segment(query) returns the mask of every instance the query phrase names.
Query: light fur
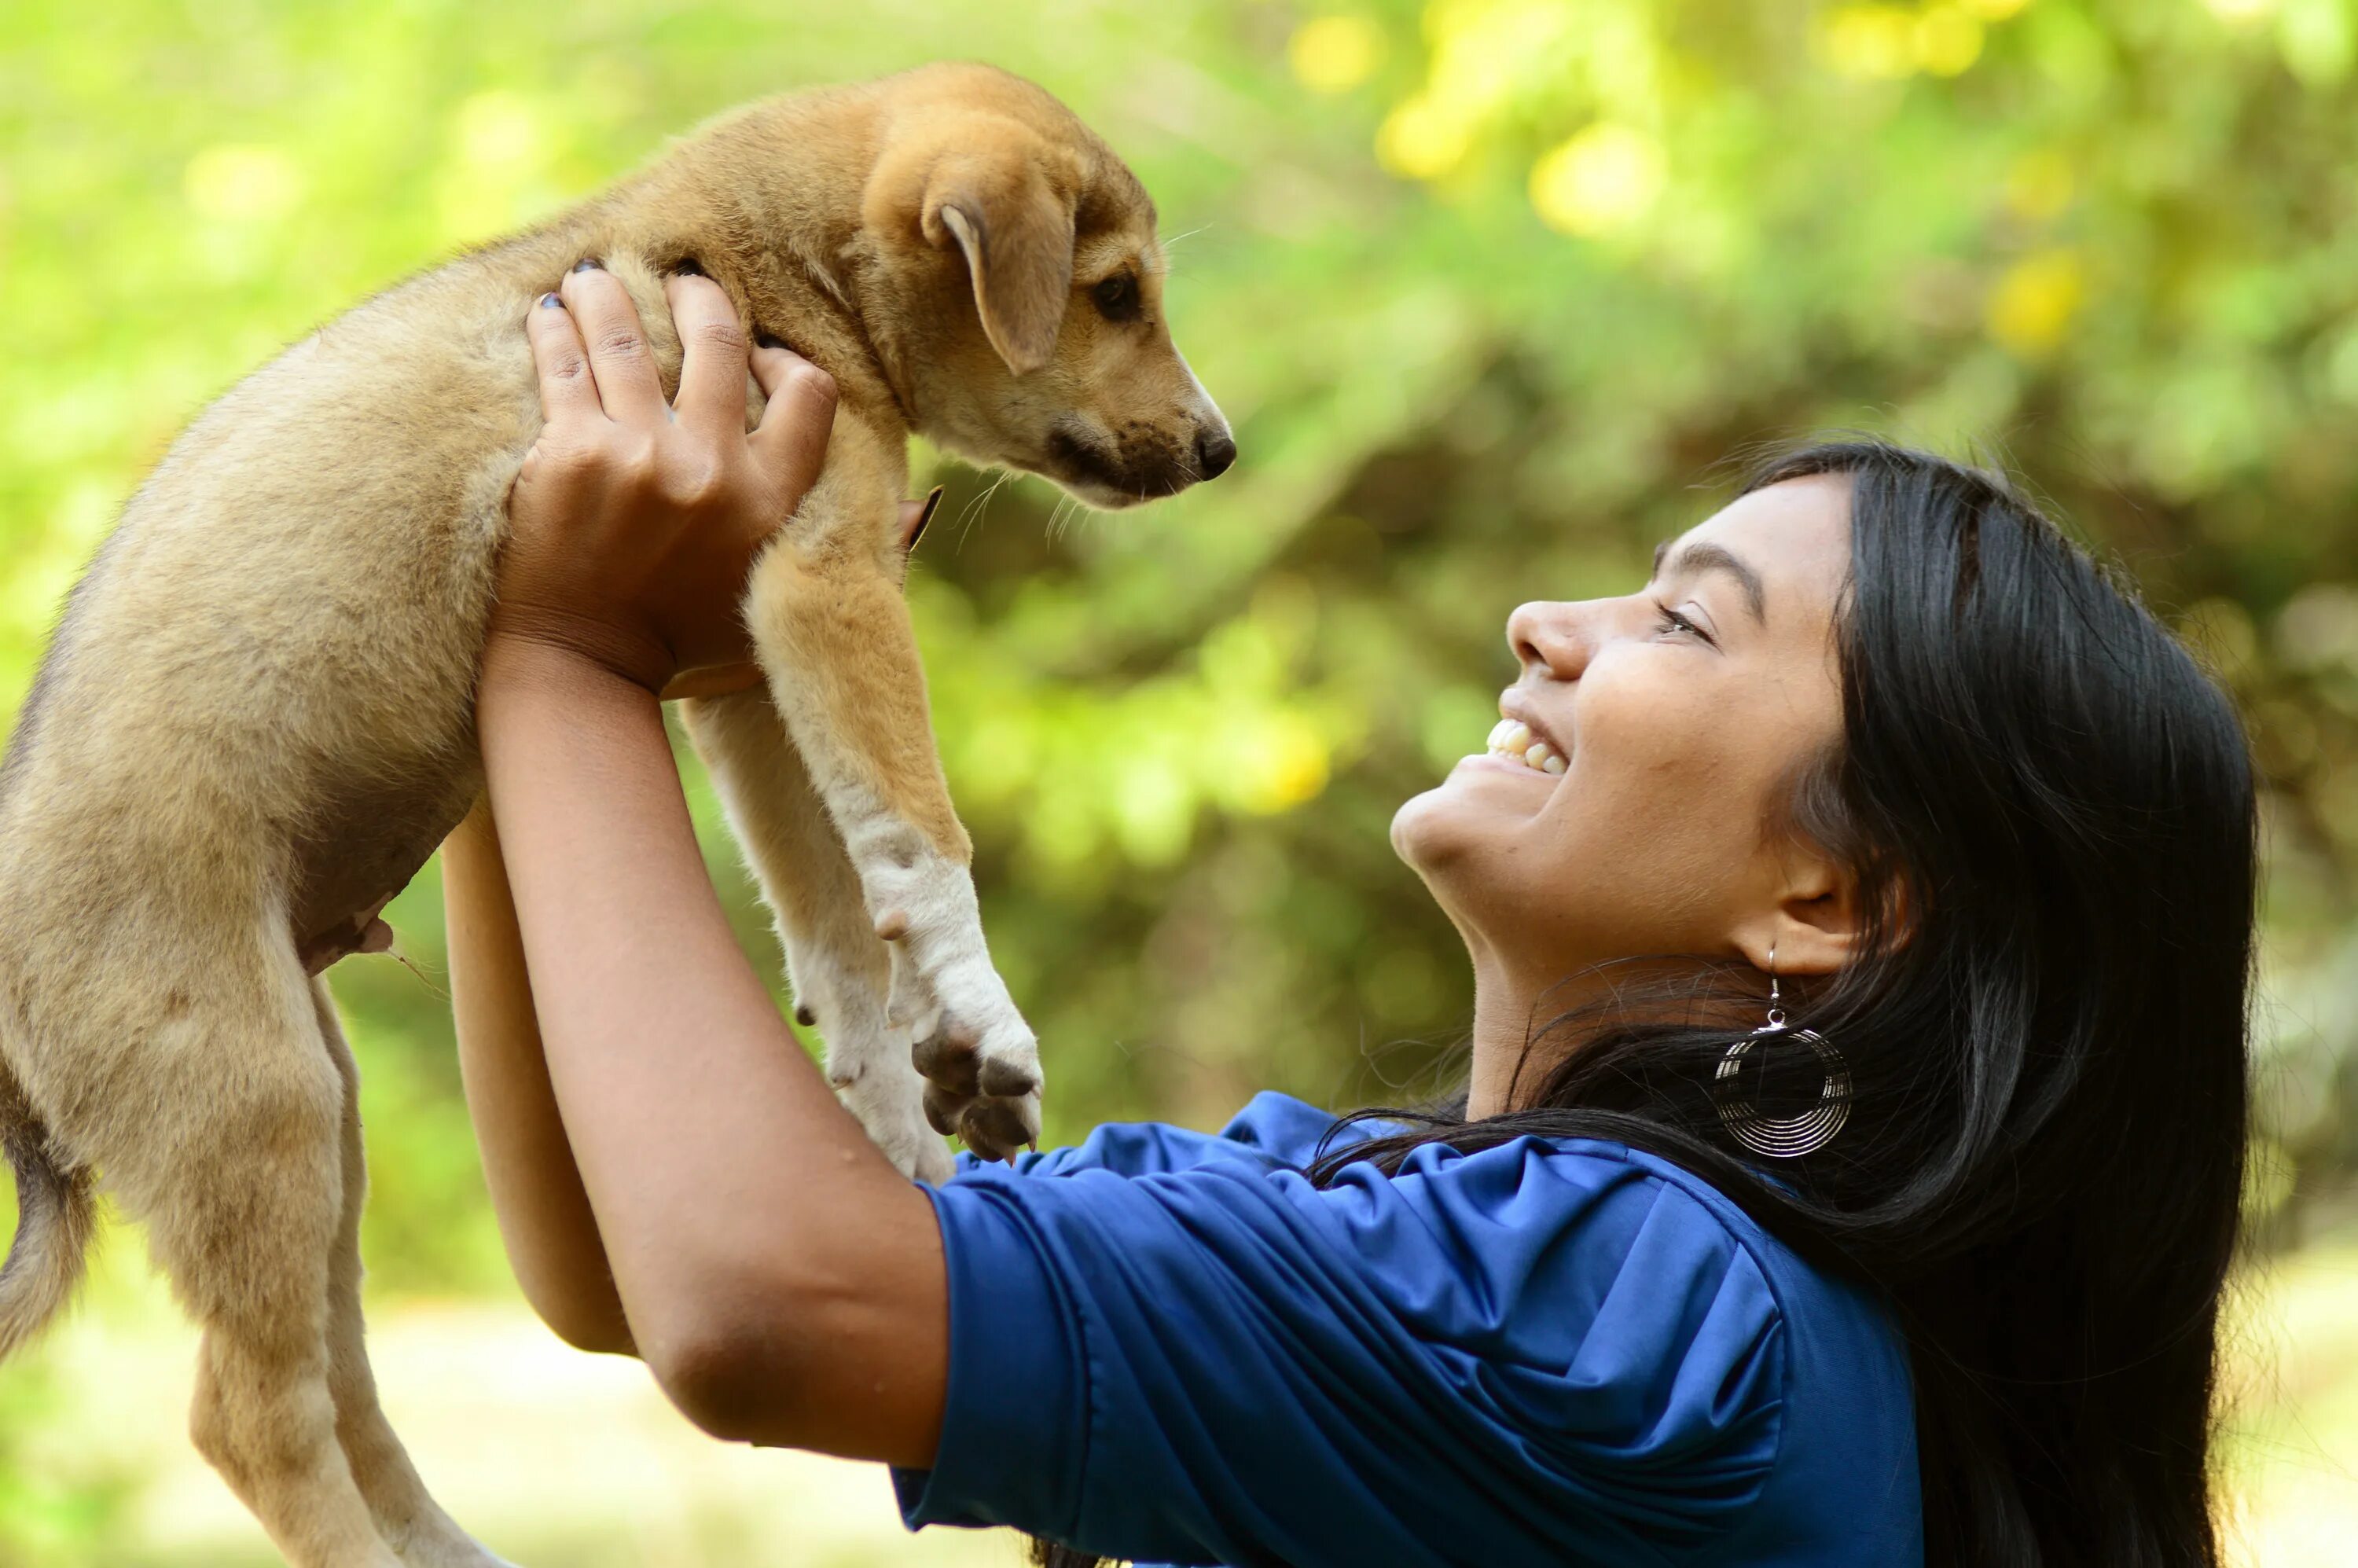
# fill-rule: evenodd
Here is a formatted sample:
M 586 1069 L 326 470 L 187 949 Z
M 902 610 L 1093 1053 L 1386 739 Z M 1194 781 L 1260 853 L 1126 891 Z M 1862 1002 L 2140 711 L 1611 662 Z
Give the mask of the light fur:
M 690 703 L 687 718 L 778 921 L 797 994 L 828 1035 L 830 1076 L 884 1149 L 914 1175 L 947 1173 L 911 1047 L 936 1075 L 934 1117 L 961 1102 L 969 1141 L 998 1150 L 1035 1132 L 1039 1072 L 1033 1037 L 987 959 L 960 827 L 931 740 L 897 520 L 913 428 L 963 455 L 1044 473 L 1093 504 L 1120 505 L 1180 488 L 1233 453 L 1224 425 L 1162 327 L 1152 205 L 1120 160 L 1044 92 L 987 67 L 947 66 L 760 104 L 704 128 L 643 173 L 542 227 L 418 276 L 331 322 L 240 383 L 196 420 L 145 483 L 70 599 L 0 772 L 0 1133 L 17 1173 L 20 1231 L 0 1280 L 0 1355 L 60 1307 L 78 1276 L 98 1178 L 135 1219 L 205 1335 L 191 1435 L 293 1562 L 308 1568 L 482 1568 L 495 1560 L 434 1506 L 379 1411 L 361 1336 L 357 1235 L 364 1184 L 353 1068 L 316 967 L 363 944 L 373 913 L 414 874 L 481 791 L 471 699 L 511 483 L 541 424 L 523 317 L 579 258 L 597 258 L 630 288 L 669 387 L 680 364 L 660 276 L 691 257 L 731 295 L 751 327 L 783 338 L 835 377 L 839 412 L 821 481 L 759 565 L 745 605 L 768 689 Z M 1120 270 L 1136 274 L 1144 309 L 1118 320 L 1092 291 Z

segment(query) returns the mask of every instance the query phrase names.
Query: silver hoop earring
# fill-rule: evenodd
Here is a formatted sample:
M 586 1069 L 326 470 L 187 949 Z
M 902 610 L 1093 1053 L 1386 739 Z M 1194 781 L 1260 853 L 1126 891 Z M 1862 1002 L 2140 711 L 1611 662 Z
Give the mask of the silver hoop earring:
M 1772 950 L 1770 957 L 1772 989 L 1766 1022 L 1730 1046 L 1714 1071 L 1714 1096 L 1717 1110 L 1730 1136 L 1746 1149 L 1768 1158 L 1797 1158 L 1825 1147 L 1842 1129 L 1848 1116 L 1853 1085 L 1844 1058 L 1816 1030 L 1790 1028 L 1782 1010 Z M 1756 1046 L 1789 1039 L 1808 1045 L 1826 1074 L 1818 1104 L 1798 1116 L 1779 1119 L 1762 1116 L 1757 1105 L 1737 1096 L 1736 1084 L 1744 1059 Z

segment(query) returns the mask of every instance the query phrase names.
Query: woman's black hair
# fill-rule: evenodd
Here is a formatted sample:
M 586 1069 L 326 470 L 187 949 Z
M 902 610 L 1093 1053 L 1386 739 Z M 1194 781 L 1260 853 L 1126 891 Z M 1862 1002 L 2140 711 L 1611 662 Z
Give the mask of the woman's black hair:
M 1644 981 L 1533 1029 L 1551 1065 L 1518 1110 L 1469 1122 L 1456 1106 L 1359 1113 L 1408 1125 L 1321 1159 L 1316 1180 L 1368 1159 L 1390 1170 L 1432 1144 L 1470 1152 L 1521 1137 L 1606 1139 L 1653 1152 L 1710 1181 L 1788 1246 L 1884 1292 L 1910 1346 L 1929 1567 L 2216 1568 L 2221 1557 L 2209 1487 L 2219 1308 L 2237 1243 L 2246 1134 L 2246 1042 L 2256 873 L 2255 788 L 2245 737 L 2232 703 L 2146 609 L 2004 476 L 1878 439 L 1841 439 L 1775 451 L 1749 467 L 1743 491 L 1817 474 L 1848 478 L 1854 559 L 1836 622 L 1844 716 L 1841 741 L 1801 771 L 1769 832 L 1801 835 L 1854 874 L 1868 925 L 1859 957 L 1806 994 L 1785 992 L 1792 1024 L 1818 1030 L 1845 1058 L 1852 1084 L 1848 1122 L 1825 1148 L 1792 1160 L 1759 1159 L 1730 1137 L 1711 1091 L 1715 1066 L 1757 1018 L 1766 978 L 1723 965 L 1689 966 L 1675 995 Z

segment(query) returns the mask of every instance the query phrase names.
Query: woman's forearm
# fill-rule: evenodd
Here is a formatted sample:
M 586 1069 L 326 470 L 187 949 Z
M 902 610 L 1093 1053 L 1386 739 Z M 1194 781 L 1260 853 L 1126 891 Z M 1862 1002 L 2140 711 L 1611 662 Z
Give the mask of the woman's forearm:
M 451 982 L 461 1072 L 489 1189 L 508 1255 L 524 1292 L 540 1316 L 565 1339 L 581 1349 L 628 1354 L 633 1349 L 624 1313 L 550 1085 L 512 895 L 488 799 L 481 800 L 443 847 L 443 877 Z
M 486 655 L 479 710 L 490 796 L 498 815 L 550 1080 L 636 1346 L 689 1416 L 723 1435 L 914 1465 L 930 1464 L 946 1390 L 946 1270 L 930 1205 L 875 1149 L 801 1050 L 732 935 L 698 854 L 657 705 L 649 693 L 573 654 L 498 639 Z

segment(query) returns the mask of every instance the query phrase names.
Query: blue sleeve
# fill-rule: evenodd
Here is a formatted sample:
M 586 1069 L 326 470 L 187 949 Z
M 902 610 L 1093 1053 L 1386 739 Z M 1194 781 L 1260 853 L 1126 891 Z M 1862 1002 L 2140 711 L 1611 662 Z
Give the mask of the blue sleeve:
M 1109 1123 L 1096 1128 L 1080 1144 L 1017 1156 L 1015 1170 L 1023 1174 L 1059 1176 L 1097 1169 L 1129 1177 L 1187 1170 L 1212 1162 L 1237 1162 L 1266 1170 L 1307 1167 L 1331 1137 L 1334 1148 L 1365 1141 L 1380 1129 L 1358 1123 L 1337 1130 L 1337 1118 L 1296 1098 L 1271 1091 L 1259 1094 L 1218 1133 L 1206 1133 L 1158 1122 Z M 956 1159 L 961 1176 L 990 1166 L 963 1152 Z
M 1050 1182 L 990 1167 L 932 1192 L 949 1266 L 951 1346 L 946 1422 L 933 1470 L 895 1474 L 909 1524 L 1011 1525 L 1108 1556 L 1186 1563 L 1632 1562 L 1695 1545 L 1741 1515 L 1776 1462 L 1784 1372 L 1782 1325 L 1770 1284 L 1749 1250 L 1698 1200 L 1625 1159 L 1521 1140 L 1473 1156 L 1427 1148 L 1391 1179 L 1363 1164 L 1324 1191 L 1293 1173 L 1226 1159 L 1135 1177 L 1084 1169 Z

